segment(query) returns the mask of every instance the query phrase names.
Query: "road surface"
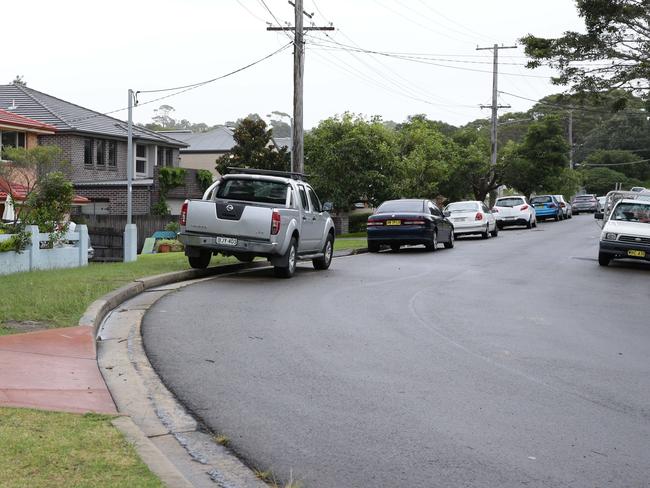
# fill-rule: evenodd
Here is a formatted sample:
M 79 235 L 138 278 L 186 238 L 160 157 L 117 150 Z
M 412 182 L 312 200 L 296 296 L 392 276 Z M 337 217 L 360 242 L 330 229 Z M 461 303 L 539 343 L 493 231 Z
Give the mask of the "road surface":
M 318 273 L 303 263 L 292 280 L 274 279 L 270 269 L 219 278 L 187 287 L 162 299 L 146 315 L 143 327 L 146 348 L 152 363 L 170 389 L 215 432 L 229 436 L 232 448 L 251 466 L 273 471 L 280 480 L 292 475 L 307 487 L 650 487 L 650 267 L 643 264 L 614 264 L 605 269 L 596 263 L 599 228 L 590 214 L 567 221 L 540 224 L 537 230 L 505 230 L 496 239 L 459 239 L 455 249 L 432 252 L 416 249 L 335 259 L 330 270 Z

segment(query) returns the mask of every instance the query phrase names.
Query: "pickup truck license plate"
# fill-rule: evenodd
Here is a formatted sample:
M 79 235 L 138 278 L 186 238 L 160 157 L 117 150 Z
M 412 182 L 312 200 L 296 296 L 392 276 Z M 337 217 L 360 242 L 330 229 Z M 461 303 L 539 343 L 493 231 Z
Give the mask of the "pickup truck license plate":
M 641 257 L 641 258 L 645 257 L 646 254 L 645 251 L 639 250 L 628 250 L 628 256 L 635 257 Z
M 393 226 L 397 225 L 401 225 L 401 221 L 399 220 L 387 220 L 386 223 L 386 225 L 390 226 L 393 225 Z
M 216 243 L 222 245 L 232 246 L 236 246 L 238 241 L 236 238 L 218 237 L 216 237 Z

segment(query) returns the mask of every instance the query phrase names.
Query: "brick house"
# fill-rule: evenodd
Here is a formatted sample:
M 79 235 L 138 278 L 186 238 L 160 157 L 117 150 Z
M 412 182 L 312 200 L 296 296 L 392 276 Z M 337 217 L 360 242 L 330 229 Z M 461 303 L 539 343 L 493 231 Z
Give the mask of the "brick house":
M 65 159 L 71 163 L 68 175 L 74 186 L 76 194 L 89 198 L 92 203 L 83 208 L 83 213 L 94 215 L 125 215 L 127 211 L 127 123 L 117 119 L 18 84 L 0 85 L 0 109 L 52 126 L 57 131 L 50 134 L 38 134 L 38 144 L 43 145 L 56 145 L 62 148 Z M 179 167 L 179 150 L 187 146 L 184 142 L 134 125 L 133 130 L 135 170 L 132 197 L 134 215 L 150 215 L 151 208 L 159 199 L 158 172 L 161 167 Z M 200 186 L 193 184 L 197 176 L 193 173 L 186 178 L 190 184 L 186 189 L 178 188 L 168 201 L 174 212 L 183 199 L 201 197 Z

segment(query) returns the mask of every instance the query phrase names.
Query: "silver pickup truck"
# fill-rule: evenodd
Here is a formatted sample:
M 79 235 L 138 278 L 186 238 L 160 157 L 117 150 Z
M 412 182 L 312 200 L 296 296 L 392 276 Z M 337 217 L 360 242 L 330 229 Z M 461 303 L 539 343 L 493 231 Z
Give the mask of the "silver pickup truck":
M 330 202 L 322 205 L 313 189 L 299 174 L 246 169 L 225 175 L 207 189 L 201 200 L 186 200 L 181 208 L 179 240 L 185 245 L 185 252 L 193 269 L 207 267 L 213 254 L 231 255 L 244 262 L 248 262 L 259 256 L 267 258 L 274 267 L 276 276 L 289 278 L 295 273 L 296 261 L 300 259 L 311 259 L 315 269 L 328 269 L 332 259 L 335 235 L 333 222 L 328 212 L 332 207 Z

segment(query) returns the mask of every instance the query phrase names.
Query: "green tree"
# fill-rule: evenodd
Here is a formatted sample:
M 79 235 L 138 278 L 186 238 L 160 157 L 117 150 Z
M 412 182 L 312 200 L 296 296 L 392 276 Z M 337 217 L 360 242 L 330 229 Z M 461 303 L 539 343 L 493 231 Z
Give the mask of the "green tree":
M 396 134 L 385 126 L 379 118 L 367 119 L 347 113 L 342 116 L 330 118 L 322 121 L 305 136 L 305 167 L 315 188 L 322 197 L 333 202 L 338 211 L 348 211 L 357 201 L 367 201 L 372 205 L 377 205 L 383 201 L 397 196 L 395 185 L 398 174 Z
M 619 150 L 596 150 L 587 157 L 581 165 L 589 169 L 599 167 L 608 167 L 624 175 L 628 178 L 633 178 L 639 180 L 646 181 L 650 180 L 650 161 L 646 161 L 637 154 L 631 151 Z
M 275 149 L 271 143 L 272 130 L 267 128 L 267 124 L 260 117 L 256 119 L 250 118 L 243 119 L 234 130 L 233 137 L 236 143 L 232 149 L 217 160 L 216 169 L 221 175 L 227 171 L 227 167 L 241 167 L 271 170 L 288 171 L 290 167 L 290 156 L 286 148 Z
M 441 133 L 436 123 L 429 121 L 423 116 L 410 117 L 407 123 L 400 125 L 398 135 L 398 143 L 400 159 L 400 176 L 396 186 L 401 196 L 411 198 L 424 198 L 433 199 L 440 194 L 441 184 L 449 178 L 451 162 L 456 158 L 455 144 Z
M 647 0 L 575 0 L 578 12 L 585 22 L 586 34 L 570 31 L 558 39 L 543 38 L 529 34 L 521 39 L 526 53 L 531 59 L 527 66 L 533 68 L 546 64 L 558 70 L 560 75 L 552 79 L 555 84 L 569 86 L 576 92 L 598 93 L 618 89 L 624 89 L 642 96 L 646 101 L 650 101 L 650 6 Z M 621 98 L 618 108 L 625 106 L 627 99 Z
M 466 198 L 470 196 L 479 201 L 484 201 L 488 194 L 500 186 L 503 172 L 503 166 L 500 157 L 494 167 L 490 162 L 490 147 L 489 132 L 465 128 L 458 131 L 453 138 L 459 149 L 459 155 L 453 164 L 447 190 L 444 194 L 452 200 L 456 200 Z
M 508 144 L 504 150 L 504 183 L 518 190 L 528 196 L 545 188 L 548 179 L 559 176 L 564 168 L 568 167 L 568 153 L 569 147 L 564 135 L 563 126 L 558 116 L 549 116 L 530 125 L 527 133 L 522 144 L 518 145 L 514 143 Z
M 32 192 L 25 201 L 21 217 L 24 223 L 38 225 L 40 231 L 50 233 L 52 242 L 55 238 L 53 234 L 66 232 L 68 226 L 62 227 L 61 223 L 69 212 L 74 196 L 73 184 L 60 172 L 56 171 L 45 174 L 40 178 L 37 190 Z
M 583 175 L 584 185 L 587 192 L 599 195 L 605 195 L 606 193 L 615 189 L 617 183 L 621 183 L 624 189 L 634 186 L 637 186 L 641 183 L 636 180 L 628 178 L 624 174 L 609 168 L 603 167 L 584 170 Z

